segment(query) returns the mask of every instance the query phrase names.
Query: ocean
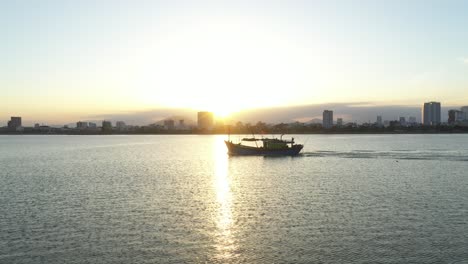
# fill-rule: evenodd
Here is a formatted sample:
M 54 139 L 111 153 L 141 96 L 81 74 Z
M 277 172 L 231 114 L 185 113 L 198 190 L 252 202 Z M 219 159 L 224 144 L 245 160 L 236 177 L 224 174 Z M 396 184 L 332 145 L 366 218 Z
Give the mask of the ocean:
M 438 134 L 434 135 L 292 135 L 298 143 L 306 143 L 301 155 L 296 157 L 228 157 L 223 141 L 227 136 L 196 135 L 76 136 L 0 136 L 0 263 L 304 263 L 468 263 L 468 134 Z M 230 136 L 235 141 L 241 136 Z

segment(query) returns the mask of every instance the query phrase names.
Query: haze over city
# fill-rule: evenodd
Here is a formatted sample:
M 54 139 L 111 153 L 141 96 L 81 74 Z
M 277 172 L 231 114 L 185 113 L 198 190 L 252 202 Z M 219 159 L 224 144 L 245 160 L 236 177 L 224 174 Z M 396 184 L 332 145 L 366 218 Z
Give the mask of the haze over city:
M 468 22 L 466 14 L 468 3 L 463 1 L 361 1 L 357 4 L 350 1 L 140 1 L 31 1 L 11 2 L 3 1 L 0 6 L 0 33 L 4 40 L 0 44 L 0 93 L 3 99 L 0 114 L 1 125 L 12 116 L 23 116 L 26 124 L 35 122 L 57 124 L 106 118 L 123 119 L 130 124 L 145 124 L 173 114 L 192 114 L 200 110 L 212 111 L 219 116 L 249 120 L 262 120 L 275 122 L 314 119 L 328 106 L 337 106 L 334 113 L 350 121 L 374 121 L 377 114 L 393 120 L 400 116 L 419 116 L 422 102 L 439 100 L 446 109 L 466 105 L 468 101 L 468 35 L 463 33 Z M 251 112 L 259 107 L 264 110 Z

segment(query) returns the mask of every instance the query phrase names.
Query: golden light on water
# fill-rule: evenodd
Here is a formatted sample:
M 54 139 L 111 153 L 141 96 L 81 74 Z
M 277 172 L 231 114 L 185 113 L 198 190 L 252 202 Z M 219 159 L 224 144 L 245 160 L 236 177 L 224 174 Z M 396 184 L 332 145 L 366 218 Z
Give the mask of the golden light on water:
M 213 182 L 216 195 L 217 208 L 216 219 L 217 232 L 216 237 L 216 247 L 218 251 L 217 258 L 226 260 L 233 257 L 233 252 L 236 248 L 236 244 L 233 235 L 233 226 L 232 199 L 231 180 L 229 176 L 228 159 L 227 151 L 223 141 L 223 137 L 217 137 L 214 146 L 215 172 Z

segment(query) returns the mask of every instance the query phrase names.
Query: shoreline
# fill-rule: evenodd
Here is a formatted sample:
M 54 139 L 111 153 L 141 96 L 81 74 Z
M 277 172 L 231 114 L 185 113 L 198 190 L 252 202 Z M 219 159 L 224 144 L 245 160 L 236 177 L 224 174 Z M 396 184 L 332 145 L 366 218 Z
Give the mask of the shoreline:
M 437 131 L 433 132 L 423 131 L 415 131 L 413 132 L 306 132 L 308 133 L 294 132 L 273 133 L 253 134 L 256 136 L 281 135 L 406 135 L 449 134 L 468 134 L 468 131 Z M 48 136 L 52 135 L 75 136 L 123 136 L 156 135 L 161 135 L 184 136 L 191 135 L 195 136 L 216 135 L 228 135 L 228 133 L 172 133 L 167 133 L 0 133 L 0 136 L 20 136 L 37 135 Z M 229 134 L 234 136 L 238 135 L 251 135 L 251 133 L 231 133 Z

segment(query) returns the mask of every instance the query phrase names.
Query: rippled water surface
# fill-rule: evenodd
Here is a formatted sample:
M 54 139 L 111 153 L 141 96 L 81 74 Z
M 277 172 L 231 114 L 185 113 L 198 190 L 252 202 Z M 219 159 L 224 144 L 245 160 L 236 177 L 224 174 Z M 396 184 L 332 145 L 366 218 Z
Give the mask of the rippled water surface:
M 296 141 L 307 144 L 300 157 L 228 157 L 223 142 L 224 136 L 0 136 L 0 263 L 468 263 L 468 135 L 295 135 Z

